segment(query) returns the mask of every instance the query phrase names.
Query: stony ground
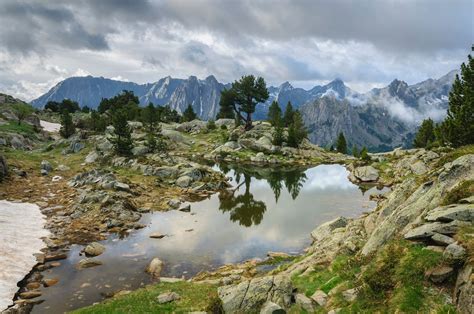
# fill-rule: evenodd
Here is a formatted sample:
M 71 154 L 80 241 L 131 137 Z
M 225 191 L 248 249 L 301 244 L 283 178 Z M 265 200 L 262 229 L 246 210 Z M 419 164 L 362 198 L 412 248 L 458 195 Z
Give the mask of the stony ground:
M 456 311 L 467 314 L 472 307 L 473 206 L 474 148 L 398 151 L 374 155 L 369 163 L 346 156 L 332 153 L 306 142 L 298 149 L 271 145 L 272 127 L 259 121 L 249 133 L 234 125 L 232 120 L 217 120 L 217 130 L 208 130 L 205 122 L 197 121 L 171 125 L 163 124 L 163 134 L 170 148 L 167 152 L 151 153 L 144 144 L 145 134 L 140 122 L 132 122 L 134 144 L 133 157 L 127 158 L 114 156 L 112 141 L 112 129 L 108 128 L 105 134 L 92 134 L 81 132 L 66 140 L 54 140 L 49 133 L 12 142 L 8 136 L 3 153 L 8 163 L 9 175 L 1 190 L 2 198 L 38 203 L 47 217 L 52 236 L 46 240 L 48 247 L 35 269 L 23 282 L 17 303 L 35 303 L 38 284 L 46 284 L 39 271 L 58 265 L 59 261 L 67 256 L 67 246 L 73 243 L 85 244 L 105 238 L 112 232 L 126 232 L 143 227 L 138 221 L 143 213 L 156 210 L 180 210 L 185 201 L 200 199 L 228 186 L 224 176 L 203 164 L 221 160 L 259 165 L 264 169 L 270 165 L 314 165 L 320 163 L 346 163 L 351 172 L 350 179 L 359 184 L 378 184 L 391 187 L 391 191 L 379 197 L 377 209 L 357 219 L 339 218 L 318 227 L 310 234 L 315 241 L 304 256 L 289 256 L 276 252 L 266 261 L 249 261 L 240 265 L 226 265 L 210 273 L 201 273 L 176 292 L 182 296 L 164 295 L 161 299 L 171 298 L 171 308 L 180 310 L 197 310 L 186 305 L 203 296 L 192 292 L 203 284 L 216 296 L 210 304 L 202 304 L 198 310 L 222 308 L 228 312 L 258 310 L 268 313 L 281 308 L 291 312 L 358 312 L 362 310 L 398 312 Z M 133 304 L 136 293 L 126 296 L 119 296 L 103 305 L 108 313 L 120 307 L 124 298 Z M 148 306 L 156 305 L 148 299 L 158 293 L 174 292 L 174 287 L 164 286 L 145 294 Z M 101 305 L 86 312 L 102 311 Z M 379 273 L 387 274 L 381 279 Z

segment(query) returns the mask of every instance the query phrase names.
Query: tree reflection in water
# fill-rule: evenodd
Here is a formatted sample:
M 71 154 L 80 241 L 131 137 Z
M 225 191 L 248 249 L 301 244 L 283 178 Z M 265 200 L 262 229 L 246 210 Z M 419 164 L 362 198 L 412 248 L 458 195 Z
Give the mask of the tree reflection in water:
M 240 225 L 247 227 L 254 225 L 259 225 L 263 219 L 264 214 L 267 208 L 265 203 L 262 201 L 255 200 L 254 195 L 250 192 L 251 180 L 253 178 L 260 180 L 266 180 L 274 194 L 276 204 L 277 203 L 282 191 L 284 185 L 294 201 L 297 198 L 307 178 L 304 172 L 306 169 L 285 169 L 257 168 L 245 167 L 234 165 L 230 166 L 223 164 L 218 165 L 223 173 L 228 173 L 231 168 L 234 172 L 234 180 L 238 185 L 234 188 L 219 192 L 219 198 L 220 202 L 219 209 L 224 212 L 230 212 L 230 219 L 234 222 L 239 222 Z M 245 186 L 245 190 L 243 194 L 236 194 L 241 186 Z

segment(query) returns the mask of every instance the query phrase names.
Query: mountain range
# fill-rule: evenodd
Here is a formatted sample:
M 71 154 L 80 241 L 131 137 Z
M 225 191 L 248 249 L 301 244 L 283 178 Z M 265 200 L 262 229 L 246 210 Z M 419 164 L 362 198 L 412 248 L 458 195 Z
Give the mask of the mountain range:
M 402 145 L 406 146 L 412 141 L 413 135 L 422 119 L 429 117 L 439 121 L 445 116 L 448 103 L 448 96 L 456 71 L 452 71 L 438 79 L 429 79 L 413 85 L 409 85 L 403 81 L 395 79 L 386 87 L 373 89 L 366 93 L 359 93 L 351 89 L 340 79 L 336 79 L 325 85 L 318 85 L 308 90 L 293 87 L 288 81 L 277 87 L 272 86 L 268 87 L 270 98 L 264 103 L 258 105 L 254 117 L 261 120 L 266 118 L 269 105 L 276 99 L 284 110 L 288 101 L 301 111 L 309 131 L 309 137 L 312 142 L 324 146 L 332 144 L 339 133 L 343 132 L 351 145 L 367 146 L 373 150 L 385 150 Z M 131 90 L 138 96 L 141 104 L 145 105 L 151 102 L 157 105 L 167 105 L 181 113 L 190 104 L 201 119 L 214 119 L 219 109 L 220 92 L 225 88 L 229 88 L 231 84 L 222 84 L 212 75 L 202 80 L 194 76 L 184 79 L 173 78 L 169 76 L 152 83 L 140 84 L 90 76 L 69 78 L 59 83 L 43 95 L 31 102 L 34 107 L 42 108 L 49 100 L 60 101 L 66 98 L 77 101 L 80 105 L 96 108 L 102 99 L 112 97 L 124 90 Z

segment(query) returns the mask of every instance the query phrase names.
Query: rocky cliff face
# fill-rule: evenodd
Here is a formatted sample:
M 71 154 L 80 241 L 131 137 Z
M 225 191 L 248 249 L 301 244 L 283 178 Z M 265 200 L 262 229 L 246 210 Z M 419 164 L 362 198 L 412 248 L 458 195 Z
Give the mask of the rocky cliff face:
M 388 150 L 392 147 L 402 146 L 411 139 L 410 129 L 403 123 L 392 118 L 386 109 L 382 107 L 373 105 L 355 106 L 351 105 L 349 101 L 345 100 L 340 100 L 333 96 L 327 96 L 304 105 L 300 108 L 304 121 L 309 133 L 309 138 L 311 142 L 321 146 L 325 146 L 333 144 L 339 133 L 343 132 L 350 147 L 355 144 L 359 147 L 366 146 L 374 150 Z

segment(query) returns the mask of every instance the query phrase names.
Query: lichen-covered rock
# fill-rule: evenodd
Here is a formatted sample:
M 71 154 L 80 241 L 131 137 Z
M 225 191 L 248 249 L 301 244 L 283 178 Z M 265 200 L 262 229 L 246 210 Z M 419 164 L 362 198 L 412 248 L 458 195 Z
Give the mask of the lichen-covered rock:
M 424 162 L 419 160 L 414 163 L 413 162 L 410 166 L 411 171 L 416 175 L 421 175 L 426 173 L 427 171 L 428 173 L 428 169 Z
M 446 260 L 452 263 L 459 263 L 465 260 L 467 253 L 465 249 L 460 245 L 456 243 L 451 243 L 453 244 L 448 245 L 444 251 L 443 256 Z
M 474 223 L 474 204 L 451 204 L 453 205 L 444 206 L 436 208 L 429 212 L 425 219 L 425 220 L 430 221 L 441 221 L 447 222 L 451 221 L 456 220 L 466 221 Z
M 97 256 L 103 254 L 103 253 L 105 250 L 105 246 L 97 242 L 92 242 L 94 243 L 91 243 L 85 247 L 84 252 L 89 256 Z
M 459 313 L 466 314 L 471 314 L 474 307 L 474 301 L 473 294 L 474 296 L 473 273 L 473 265 L 468 263 L 463 266 L 463 267 L 459 272 L 456 281 L 454 293 L 454 300 L 457 309 Z
M 355 178 L 362 182 L 373 182 L 378 180 L 379 176 L 378 170 L 371 166 L 364 166 L 362 167 L 358 167 L 354 169 L 353 174 Z
M 270 301 L 277 304 L 283 308 L 289 308 L 291 300 L 292 288 L 290 279 L 286 276 L 277 275 L 279 276 L 269 276 L 251 279 L 251 280 L 242 282 L 236 285 L 223 286 L 218 288 L 218 294 L 222 302 L 224 311 L 227 313 L 244 312 L 253 312 L 257 311 L 268 301 Z
M 299 293 L 295 295 L 295 303 L 298 305 L 307 312 L 309 313 L 313 313 L 315 309 L 314 307 L 313 300 L 309 298 L 305 295 L 301 293 Z
M 449 223 L 445 223 L 437 222 L 424 224 L 409 231 L 405 233 L 404 237 L 408 240 L 425 240 L 431 237 L 437 233 L 443 234 L 447 235 L 454 234 L 458 231 L 460 227 L 469 225 L 465 222 L 456 220 Z
M 333 220 L 322 224 L 315 229 L 311 232 L 311 236 L 315 241 L 319 241 L 330 234 L 332 231 L 338 228 L 341 228 L 346 226 L 348 222 L 347 218 L 341 216 Z
M 435 233 L 431 238 L 431 239 L 435 244 L 440 245 L 446 246 L 450 244 L 455 242 L 456 241 L 452 238 L 443 234 Z

